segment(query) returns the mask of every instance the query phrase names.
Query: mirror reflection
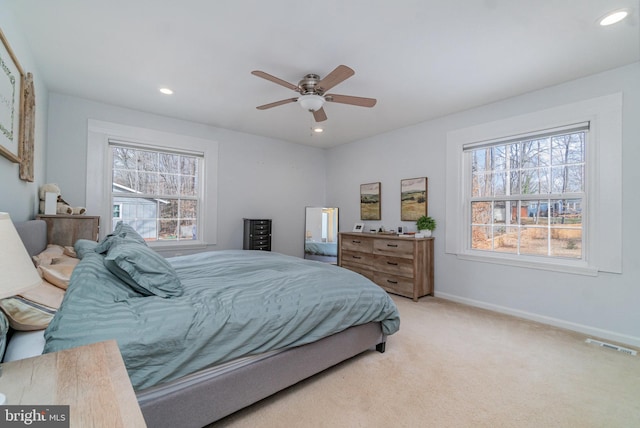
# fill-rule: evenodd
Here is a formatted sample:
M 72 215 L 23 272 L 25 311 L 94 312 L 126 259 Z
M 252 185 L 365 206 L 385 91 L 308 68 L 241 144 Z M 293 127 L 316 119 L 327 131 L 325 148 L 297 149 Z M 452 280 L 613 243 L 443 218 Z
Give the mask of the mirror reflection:
M 338 208 L 334 207 L 306 207 L 305 224 L 305 251 L 304 258 L 331 263 L 337 263 L 338 220 Z

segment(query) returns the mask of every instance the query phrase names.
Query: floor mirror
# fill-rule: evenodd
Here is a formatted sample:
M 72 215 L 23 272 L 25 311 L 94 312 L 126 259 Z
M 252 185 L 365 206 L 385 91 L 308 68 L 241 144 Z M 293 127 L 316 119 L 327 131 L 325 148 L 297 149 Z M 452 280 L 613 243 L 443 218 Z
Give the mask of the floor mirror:
M 338 207 L 306 207 L 305 216 L 305 228 L 304 257 L 308 259 L 337 264 L 338 224 Z

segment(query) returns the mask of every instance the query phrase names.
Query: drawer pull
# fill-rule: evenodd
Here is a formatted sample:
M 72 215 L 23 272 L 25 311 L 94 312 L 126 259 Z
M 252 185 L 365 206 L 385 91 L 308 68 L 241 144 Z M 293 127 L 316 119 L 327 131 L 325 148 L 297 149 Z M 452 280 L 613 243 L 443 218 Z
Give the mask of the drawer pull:
M 389 247 L 397 248 L 399 246 L 396 244 L 387 244 L 388 248 Z
M 358 240 L 352 240 L 352 243 L 356 244 L 360 244 L 362 242 Z
M 388 283 L 394 284 L 398 284 L 398 283 L 397 281 L 387 280 Z
M 387 264 L 390 265 L 396 266 L 399 264 L 396 262 L 389 262 L 388 260 Z
M 361 259 L 362 257 L 361 256 L 357 256 L 353 255 L 352 258 L 357 259 Z

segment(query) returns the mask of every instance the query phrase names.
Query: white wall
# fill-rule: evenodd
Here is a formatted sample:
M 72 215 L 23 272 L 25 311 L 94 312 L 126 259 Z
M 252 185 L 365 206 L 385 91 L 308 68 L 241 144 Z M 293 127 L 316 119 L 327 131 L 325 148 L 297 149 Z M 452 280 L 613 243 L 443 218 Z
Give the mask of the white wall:
M 34 87 L 36 103 L 35 110 L 35 120 L 36 118 L 34 149 L 34 183 L 19 180 L 18 163 L 13 163 L 4 157 L 0 155 L 0 211 L 9 213 L 13 221 L 21 221 L 32 219 L 38 210 L 38 203 L 37 189 L 43 182 L 45 174 L 45 142 L 46 132 L 48 95 L 26 41 L 20 29 L 14 25 L 15 21 L 4 5 L 5 0 L 0 0 L 0 26 L 10 46 L 17 58 L 24 72 L 32 72 L 34 79 Z
M 382 220 L 366 225 L 390 227 L 403 224 L 415 230 L 414 223 L 400 221 L 400 179 L 427 176 L 429 212 L 440 225 L 435 231 L 435 295 L 562 326 L 614 341 L 640 346 L 640 286 L 637 280 L 640 276 L 639 249 L 634 246 L 640 243 L 640 199 L 638 189 L 640 175 L 640 62 L 628 66 L 445 117 L 329 150 L 327 165 L 327 204 L 341 207 L 341 231 L 350 230 L 359 219 L 359 184 L 378 181 L 382 182 Z M 445 153 L 447 132 L 466 127 L 618 92 L 623 93 L 623 243 L 623 274 L 601 274 L 591 277 L 460 260 L 456 256 L 444 253 L 444 225 L 447 220 L 445 209 Z
M 273 218 L 272 250 L 282 253 L 302 257 L 304 252 L 304 207 L 310 205 L 323 206 L 325 196 L 325 150 L 318 149 L 151 114 L 70 96 L 51 93 L 49 99 L 48 160 L 47 182 L 55 182 L 60 186 L 64 199 L 74 206 L 85 206 L 86 190 L 86 171 L 88 119 L 92 119 L 212 140 L 219 142 L 218 201 L 218 223 L 217 244 L 213 249 L 242 249 L 243 218 Z

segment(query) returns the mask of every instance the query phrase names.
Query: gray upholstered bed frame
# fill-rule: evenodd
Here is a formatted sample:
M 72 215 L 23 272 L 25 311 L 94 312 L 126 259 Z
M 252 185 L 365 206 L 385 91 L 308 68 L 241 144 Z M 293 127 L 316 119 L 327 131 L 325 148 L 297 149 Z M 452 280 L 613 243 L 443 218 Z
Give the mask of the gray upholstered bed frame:
M 220 419 L 328 368 L 365 351 L 375 349 L 380 352 L 384 352 L 386 338 L 382 333 L 380 323 L 370 323 L 364 325 L 352 327 L 342 332 L 310 344 L 286 350 L 271 352 L 252 357 L 243 358 L 217 366 L 201 370 L 174 381 L 137 392 L 138 401 L 148 427 L 201 427 Z M 33 256 L 47 247 L 46 223 L 39 219 L 15 224 L 28 252 Z

